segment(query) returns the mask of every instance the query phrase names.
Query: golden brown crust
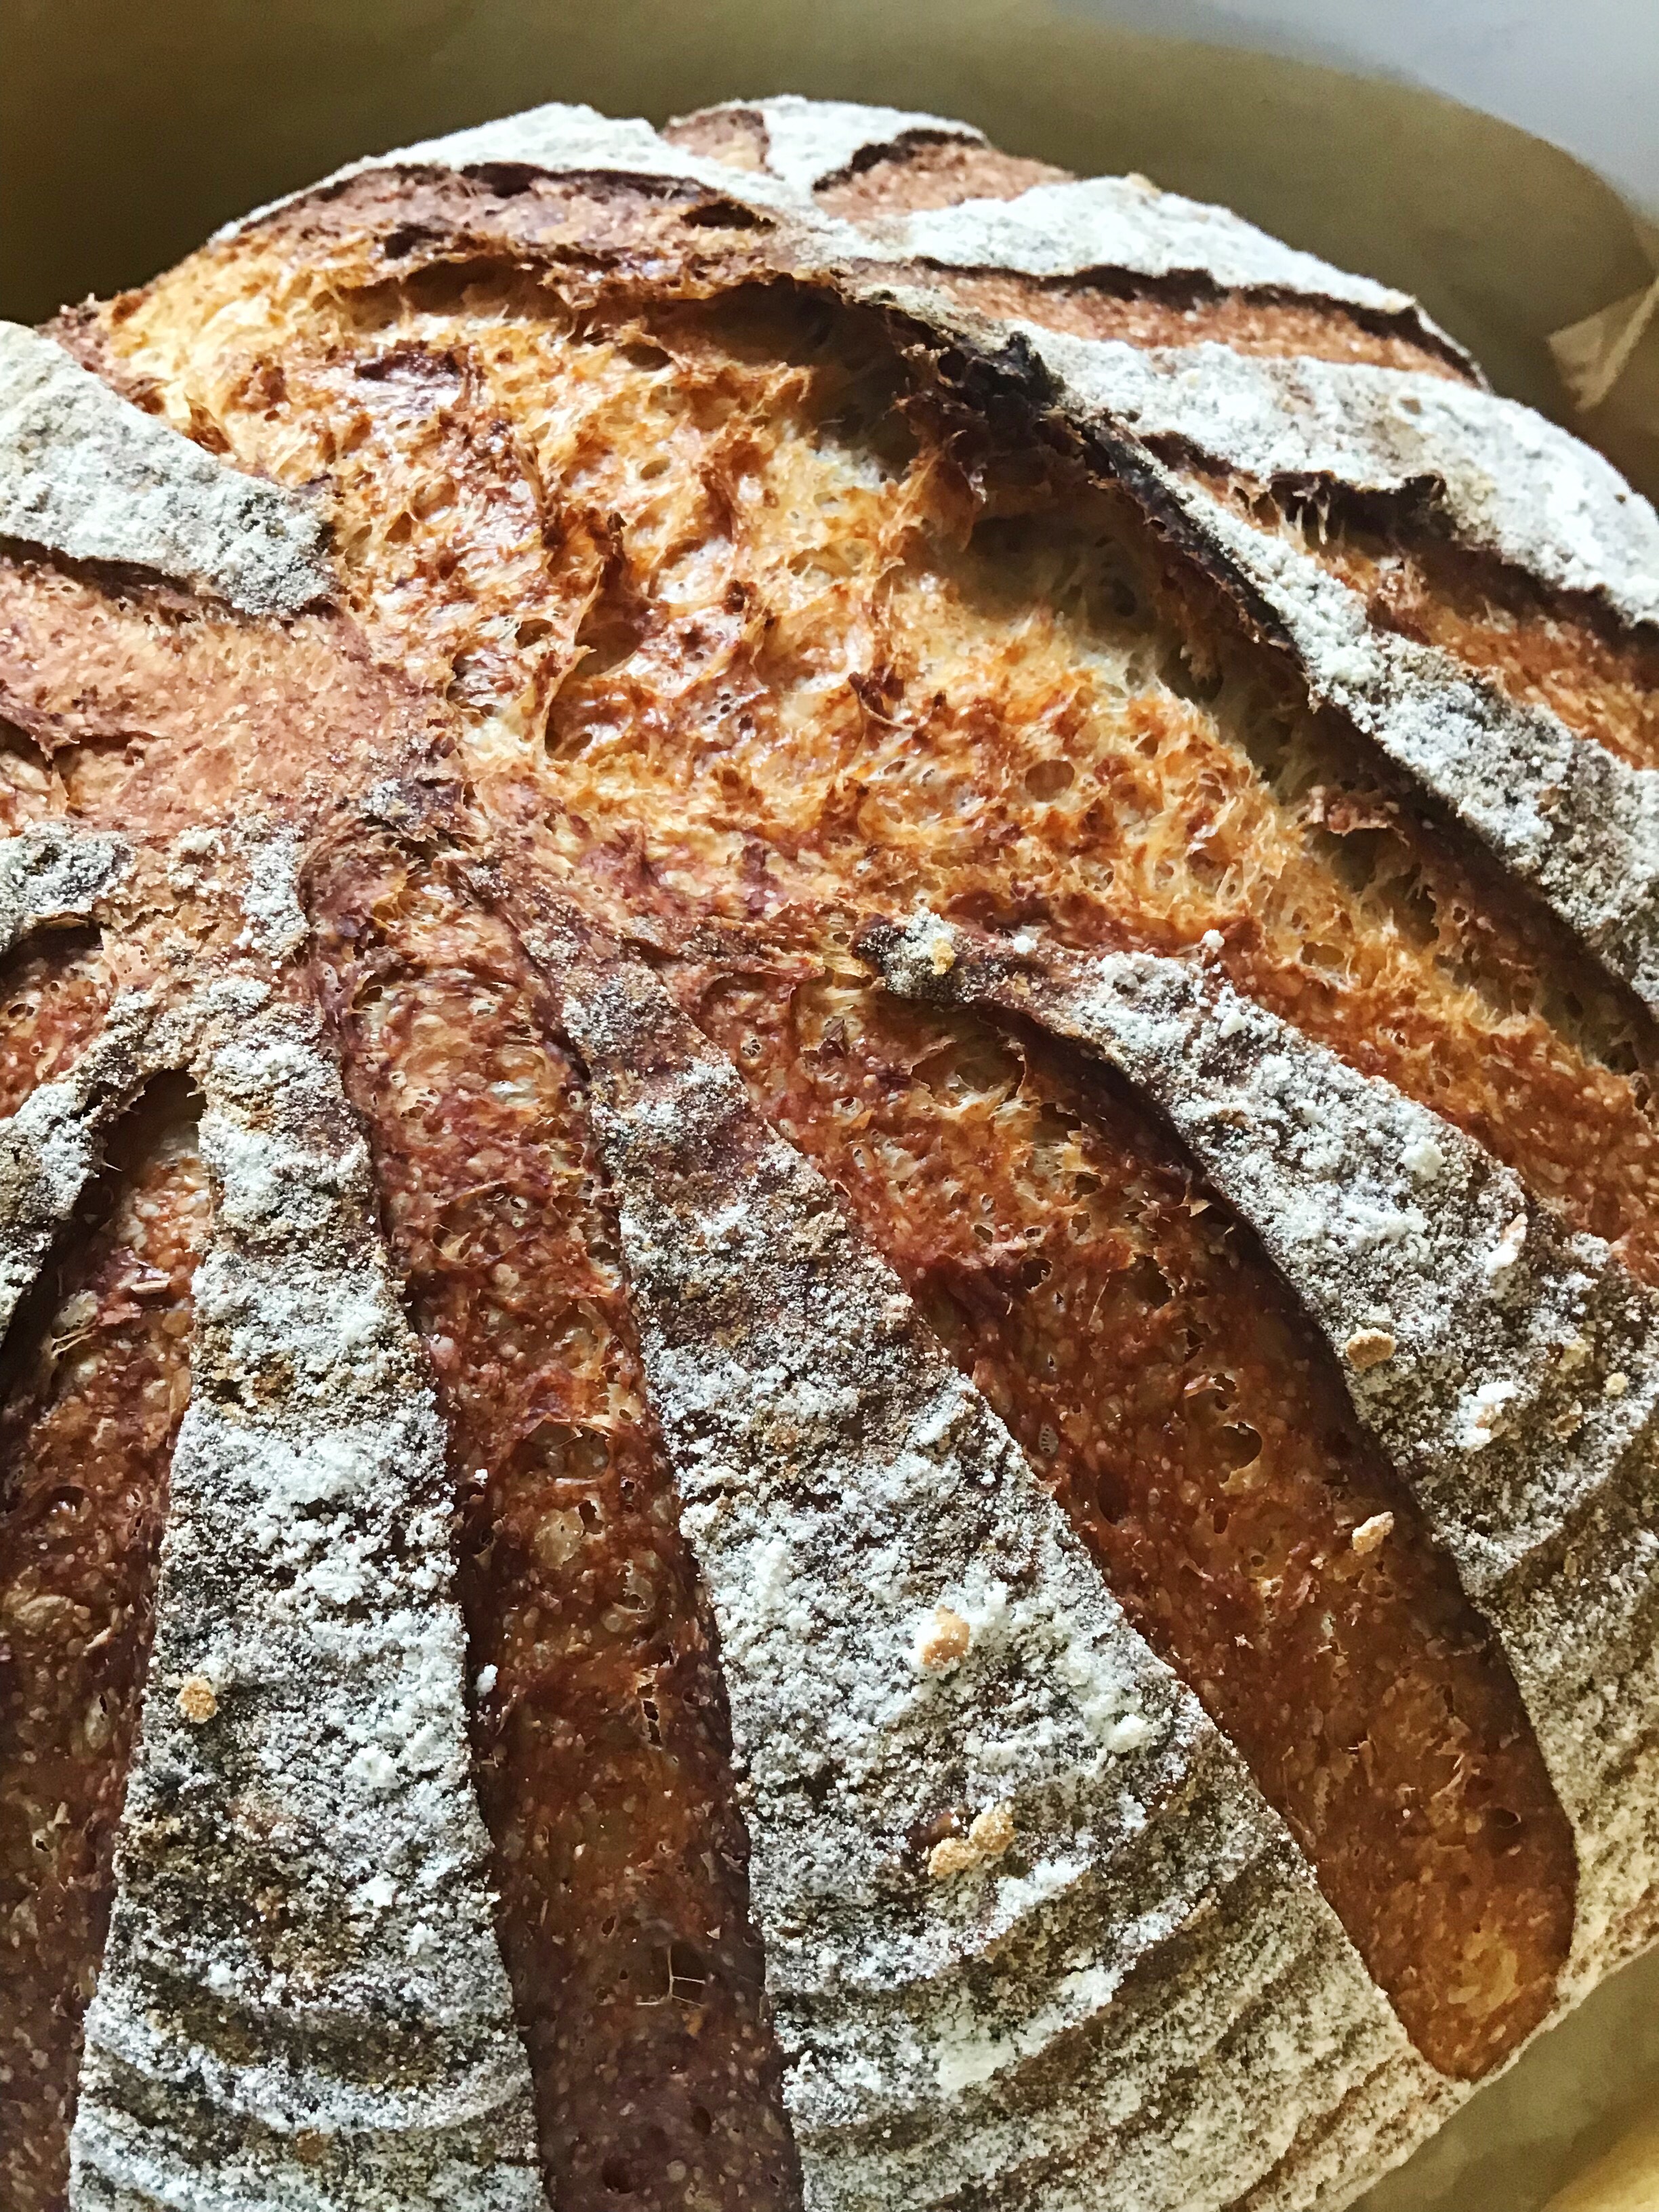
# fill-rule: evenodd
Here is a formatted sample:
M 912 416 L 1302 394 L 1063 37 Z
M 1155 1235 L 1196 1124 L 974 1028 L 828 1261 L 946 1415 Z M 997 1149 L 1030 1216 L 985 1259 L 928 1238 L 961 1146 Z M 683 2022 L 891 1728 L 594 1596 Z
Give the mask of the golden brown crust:
M 352 556 L 346 586 L 375 646 L 459 707 L 487 803 L 520 822 L 534 786 L 574 819 L 542 833 L 627 921 L 680 938 L 706 914 L 787 933 L 823 896 L 932 904 L 1087 943 L 1175 949 L 1218 929 L 1223 965 L 1258 997 L 1478 1131 L 1577 1216 L 1646 1253 L 1655 1138 L 1630 1077 L 1589 1055 L 1627 1016 L 1616 1004 L 1555 1027 L 1538 933 L 1431 828 L 1397 786 L 1248 666 L 1208 586 L 1147 551 L 1124 504 L 1002 451 L 943 393 L 894 414 L 905 380 L 876 324 L 773 290 L 697 307 L 575 303 L 474 260 L 464 270 L 307 301 L 305 332 L 283 320 L 283 388 L 256 411 L 234 362 L 196 366 L 173 402 L 210 415 L 241 458 L 302 477 L 328 470 Z M 1273 1610 L 1212 1525 L 1231 1468 L 1218 1421 L 1196 1452 L 1188 1572 L 1235 1576 L 1246 1659 L 1207 1648 L 1213 1617 L 1171 1606 L 1176 1569 L 1105 1512 L 1095 1469 L 1067 1498 L 1125 1600 L 1244 1746 L 1425 2050 L 1454 2074 L 1490 2065 L 1547 2012 L 1571 1925 L 1571 1850 L 1505 1668 L 1417 1527 L 1291 1334 L 1258 1358 L 1260 1408 L 1310 1398 L 1295 1432 L 1316 1455 L 1344 1433 L 1340 1487 L 1287 1439 L 1261 1506 L 1264 1559 L 1303 1522 L 1297 1565 L 1319 1559 L 1282 1646 L 1266 1631 Z M 984 1317 L 955 1334 L 1031 1449 L 1062 1424 L 1022 1360 Z M 1442 1767 L 1494 1869 L 1488 1910 L 1445 1828 L 1398 1821 L 1397 1792 L 1439 1806 Z M 1372 1763 L 1298 1764 L 1282 1717 L 1306 1703 L 1351 1747 L 1379 1710 Z M 870 1225 L 896 1254 L 916 1229 L 878 1176 Z M 1454 2003 L 1423 1958 L 1483 1957 Z M 149 303 L 121 325 L 129 359 L 156 360 Z M 1592 1159 L 1570 1133 L 1587 1091 L 1607 1141 Z M 1297 1639 L 1334 1605 L 1344 1637 L 1310 1653 Z M 1216 1300 L 1217 1253 L 1204 1244 L 1181 1260 Z M 1381 1559 L 1351 1536 L 1395 1515 Z M 810 1151 L 836 1126 L 819 1113 L 794 1131 Z M 1376 1875 L 1384 1842 L 1402 1855 L 1392 1883 Z M 1088 1242 L 1067 1260 L 1106 1267 Z
M 15 804 L 36 814 L 66 811 L 83 822 L 165 838 L 236 806 L 292 817 L 330 805 L 377 764 L 431 750 L 430 709 L 422 710 L 407 687 L 374 668 L 351 625 L 330 614 L 306 615 L 286 625 L 252 625 L 146 588 L 112 592 L 95 578 L 33 559 L 0 560 L 0 713 L 32 742 L 35 775 Z
M 735 169 L 755 174 L 765 171 L 769 137 L 762 114 L 756 108 L 731 104 L 670 119 L 662 131 L 667 142 L 694 154 L 705 155 Z
M 318 960 L 339 1027 L 349 1093 L 370 1133 L 392 1250 L 443 1389 L 460 1510 L 459 1595 L 468 1627 L 475 1777 L 495 1847 L 501 1941 L 536 2087 L 545 2177 L 562 2212 L 601 2212 L 618 2197 L 658 2212 L 705 2202 L 740 2212 L 787 2207 L 799 2191 L 764 2001 L 759 1944 L 747 1920 L 746 1844 L 732 1802 L 727 1729 L 710 1626 L 644 1395 L 611 1226 L 597 1197 L 580 1082 L 550 1030 L 546 1003 L 507 927 L 475 902 L 454 872 L 363 839 L 327 868 L 314 890 Z
M 761 827 L 768 854 L 754 896 L 837 884 L 862 863 L 863 890 L 892 908 L 916 896 L 1012 923 L 1040 919 L 1064 939 L 1176 949 L 1217 928 L 1239 986 L 1456 1121 L 1646 1271 L 1659 1244 L 1659 1142 L 1647 1116 L 1648 1026 L 1465 851 L 1462 855 L 1340 726 L 1315 722 L 1245 650 L 1215 652 L 1237 625 L 1220 596 L 1150 554 L 1128 505 L 997 447 L 959 413 L 902 415 L 902 377 L 873 320 L 845 322 L 793 293 L 738 293 L 717 306 L 563 310 L 539 283 L 477 268 L 343 300 L 340 273 L 271 317 L 263 343 L 283 349 L 285 398 L 250 407 L 245 355 L 200 357 L 180 374 L 177 400 L 213 413 L 243 460 L 307 480 L 325 468 L 357 556 L 346 573 L 357 613 L 388 653 L 444 652 L 464 684 L 471 653 L 501 654 L 500 623 L 461 582 L 488 555 L 468 494 L 433 508 L 423 493 L 437 441 L 475 438 L 455 412 L 514 422 L 518 459 L 545 501 L 538 599 L 563 600 L 553 632 L 575 647 L 547 658 L 543 632 L 514 652 L 520 687 L 557 685 L 545 722 L 551 787 L 583 817 L 662 821 L 656 878 L 694 884 Z M 466 358 L 471 381 L 445 413 L 380 424 L 364 442 L 362 369 L 418 343 Z M 122 324 L 127 358 L 158 364 L 227 291 L 269 287 L 245 256 L 233 279 L 210 258 Z M 931 834 L 938 785 L 896 770 L 918 750 L 972 803 L 947 848 Z M 734 734 L 712 750 L 703 737 L 725 697 L 744 702 Z M 668 570 L 702 544 L 690 600 Z M 1133 670 L 1126 689 L 1091 670 L 1103 651 Z M 632 720 L 664 736 L 644 757 L 620 733 Z M 665 435 L 681 460 L 673 476 L 649 475 Z M 1592 1115 L 1604 1138 L 1592 1156 L 1571 1133 Z M 1016 648 L 1001 625 L 1032 607 Z M 853 681 L 826 687 L 817 672 L 851 665 Z M 1042 605 L 1064 577 L 1069 605 Z
M 276 210 L 246 237 L 206 247 L 193 259 L 198 274 L 240 294 L 252 240 L 297 274 L 337 264 L 353 288 L 379 280 L 395 283 L 502 258 L 553 272 L 574 296 L 593 296 L 638 281 L 649 270 L 666 286 L 696 295 L 752 273 L 776 273 L 772 222 L 703 183 L 545 176 L 532 170 L 487 168 L 462 176 L 446 171 L 368 172 L 321 196 L 309 196 Z M 123 295 L 111 307 L 116 323 L 143 313 L 149 293 Z M 132 350 L 116 336 L 117 360 Z

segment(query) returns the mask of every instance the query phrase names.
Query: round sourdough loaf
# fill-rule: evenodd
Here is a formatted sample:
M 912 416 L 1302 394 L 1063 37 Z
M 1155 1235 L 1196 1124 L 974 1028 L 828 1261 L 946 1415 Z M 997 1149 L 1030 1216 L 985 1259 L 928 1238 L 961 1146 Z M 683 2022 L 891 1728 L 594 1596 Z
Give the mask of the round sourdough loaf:
M 1593 453 L 1506 401 L 1413 302 L 1133 178 L 1079 182 L 933 117 L 781 98 L 650 126 L 555 106 L 366 162 L 234 228 L 149 287 L 0 337 L 0 2194 L 9 2212 L 1215 2212 L 1345 2204 L 1659 1923 L 1659 521 Z

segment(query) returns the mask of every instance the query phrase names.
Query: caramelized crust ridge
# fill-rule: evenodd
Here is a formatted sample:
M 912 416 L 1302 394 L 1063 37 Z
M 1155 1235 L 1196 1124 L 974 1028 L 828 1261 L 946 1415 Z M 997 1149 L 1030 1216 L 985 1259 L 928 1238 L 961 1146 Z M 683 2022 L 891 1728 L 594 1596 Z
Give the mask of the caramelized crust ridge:
M 461 1515 L 459 1593 L 468 1629 L 474 1774 L 494 1844 L 500 1932 L 537 2089 L 544 2172 L 560 2212 L 599 2212 L 619 2196 L 653 2212 L 705 2203 L 765 2212 L 799 2200 L 747 1898 L 747 1844 L 732 1795 L 727 1719 L 708 1620 L 644 1394 L 611 1224 L 588 1146 L 581 1082 L 554 1036 L 547 1000 L 506 925 L 477 903 L 453 873 L 364 837 L 324 871 L 313 892 L 318 960 L 339 1027 L 349 1092 L 370 1133 L 392 1252 L 443 1390 Z

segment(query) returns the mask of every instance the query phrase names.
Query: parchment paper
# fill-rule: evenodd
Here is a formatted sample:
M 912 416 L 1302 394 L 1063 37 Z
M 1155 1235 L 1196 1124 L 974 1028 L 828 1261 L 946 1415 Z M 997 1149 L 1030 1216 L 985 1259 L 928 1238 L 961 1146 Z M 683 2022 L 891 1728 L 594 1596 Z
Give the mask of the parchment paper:
M 1642 222 L 1636 227 L 1650 263 L 1649 282 L 1594 314 L 1552 333 L 1549 341 L 1557 371 L 1572 404 L 1571 428 L 1600 447 L 1652 497 L 1659 483 L 1659 228 Z
M 1412 291 L 1479 356 L 1497 385 L 1600 441 L 1650 495 L 1659 494 L 1659 244 L 1602 182 L 1566 155 L 1515 129 L 1407 87 L 1355 80 L 1318 67 L 1115 31 L 1037 0 L 0 0 L 0 313 L 34 320 L 67 299 L 136 283 L 187 251 L 218 222 L 358 155 L 555 97 L 656 118 L 720 98 L 785 89 L 931 109 L 976 121 L 1003 145 L 1085 172 L 1139 170 L 1173 190 L 1225 202 L 1290 241 Z M 1603 2154 L 1631 2123 L 1659 2112 L 1659 1956 L 1626 1970 L 1369 2199 L 1367 2212 L 1534 2212 Z M 1659 2146 L 1651 2135 L 1613 2169 L 1559 2201 L 1560 2212 L 1659 2212 Z M 1551 351 L 1551 334 L 1571 378 L 1594 404 L 1581 416 Z

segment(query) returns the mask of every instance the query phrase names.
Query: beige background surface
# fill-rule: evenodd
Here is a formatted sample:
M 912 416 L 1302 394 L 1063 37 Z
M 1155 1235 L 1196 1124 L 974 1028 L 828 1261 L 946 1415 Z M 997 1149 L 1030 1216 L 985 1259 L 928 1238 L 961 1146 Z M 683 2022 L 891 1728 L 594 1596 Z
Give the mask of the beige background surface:
M 1500 388 L 1567 419 L 1547 335 L 1643 289 L 1654 273 L 1644 235 L 1612 190 L 1565 155 L 1508 126 L 1401 86 L 1364 82 L 1319 68 L 1117 31 L 1036 0 L 0 0 L 0 314 L 33 320 L 63 301 L 143 280 L 227 218 L 355 155 L 555 97 L 655 118 L 722 97 L 781 89 L 931 108 L 976 121 L 1003 145 L 1088 171 L 1137 168 L 1168 187 L 1229 204 L 1294 243 L 1413 291 L 1480 358 Z M 1659 1955 L 1616 1978 L 1368 2200 L 1368 2212 L 1537 2212 L 1635 2123 L 1659 2113 Z M 1588 422 L 1650 493 L 1658 487 L 1659 331 L 1653 362 Z M 1565 2212 L 1659 2212 L 1659 2141 L 1560 2200 Z M 1650 374 L 1656 406 L 1631 403 Z
M 1613 191 L 1568 157 L 1509 126 L 1403 86 L 1368 82 L 1319 67 L 1115 30 L 1045 0 L 0 0 L 6 67 L 0 73 L 0 313 L 33 319 L 66 298 L 138 281 L 184 252 L 216 223 L 358 154 L 556 96 L 657 118 L 721 96 L 784 88 L 933 108 L 977 122 L 1006 146 L 1085 170 L 1135 168 L 1182 192 L 1224 200 L 1291 241 L 1413 291 L 1480 356 L 1502 388 L 1553 410 L 1564 403 L 1544 337 L 1644 285 L 1652 272 L 1634 222 Z

